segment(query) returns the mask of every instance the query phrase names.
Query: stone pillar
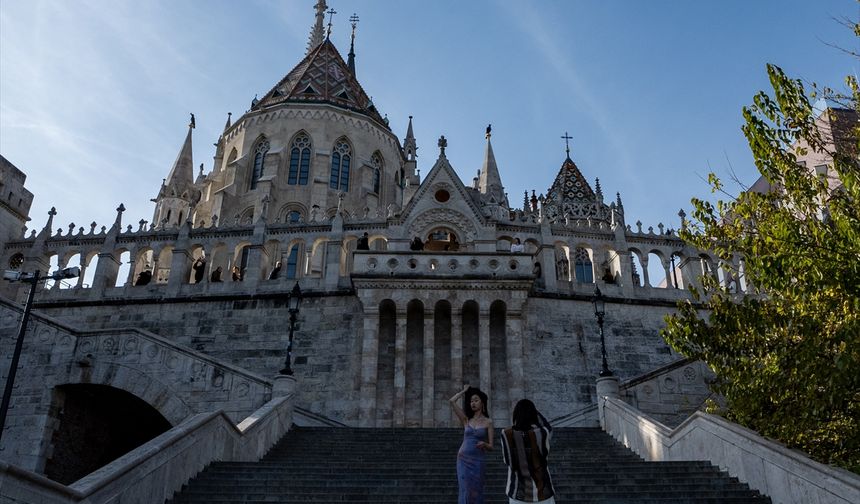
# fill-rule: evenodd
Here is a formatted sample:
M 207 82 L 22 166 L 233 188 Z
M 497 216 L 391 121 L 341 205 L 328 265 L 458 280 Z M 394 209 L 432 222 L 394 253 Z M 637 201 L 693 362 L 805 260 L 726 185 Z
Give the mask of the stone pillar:
M 92 292 L 94 296 L 99 296 L 107 288 L 113 287 L 115 285 L 108 285 L 110 279 L 116 279 L 121 264 L 118 258 L 112 252 L 103 252 L 98 254 L 98 262 L 96 266 L 96 270 L 93 277 Z M 133 275 L 133 267 L 131 272 Z
M 295 393 L 297 382 L 296 378 L 294 376 L 277 374 L 273 379 L 272 397 L 290 397 Z
M 126 287 L 134 285 L 134 281 L 136 280 L 135 276 L 135 272 L 136 264 L 134 256 L 130 253 L 129 269 L 127 277 L 125 282 L 123 286 Z M 99 261 L 101 263 L 101 255 Z
M 523 354 L 523 322 L 520 313 L 509 313 L 507 321 L 507 333 L 506 344 L 507 366 L 510 406 L 513 407 L 517 401 L 525 397 L 524 383 Z
M 262 265 L 264 261 L 268 261 L 268 252 L 263 245 L 250 245 L 249 247 L 248 260 L 246 269 L 243 275 L 243 282 L 252 288 L 258 285 L 261 279 L 262 273 Z
M 364 312 L 361 367 L 359 423 L 361 427 L 376 427 L 376 400 L 377 394 L 376 390 L 377 376 L 379 337 L 379 314 L 375 307 Z
M 610 376 L 606 377 L 599 377 L 596 384 L 597 400 L 600 426 L 606 431 L 607 429 L 604 408 L 605 402 L 604 398 L 616 399 L 620 397 L 619 390 L 619 378 L 614 376 Z
M 330 241 L 325 244 L 325 252 L 323 278 L 324 278 L 324 288 L 328 290 L 335 290 L 339 284 L 341 265 L 341 254 L 343 246 L 343 242 L 339 240 L 335 241 Z
M 642 269 L 641 275 L 643 282 L 643 288 L 650 288 L 650 280 L 648 268 L 648 255 L 640 258 L 640 262 Z
M 395 427 L 405 427 L 405 390 L 406 368 L 406 335 L 407 323 L 406 312 L 398 310 L 396 320 L 395 351 L 394 382 L 393 420 L 392 425 Z
M 491 389 L 491 377 L 490 372 L 491 368 L 490 343 L 490 321 L 489 312 L 481 308 L 479 318 L 479 378 L 481 390 L 489 394 Z
M 543 245 L 536 256 L 537 260 L 541 263 L 541 278 L 537 279 L 538 285 L 543 287 L 547 292 L 556 292 L 558 289 L 558 274 L 556 270 L 555 249 L 553 245 Z
M 460 391 L 464 385 L 463 380 L 463 365 L 462 342 L 462 310 L 454 310 L 452 306 L 451 325 L 451 387 L 452 391 Z M 451 411 L 452 425 L 459 426 L 459 421 Z
M 424 318 L 424 333 L 423 342 L 424 354 L 422 380 L 423 385 L 422 396 L 422 427 L 428 428 L 434 426 L 434 410 L 435 388 L 434 378 L 435 340 L 435 320 L 434 311 L 431 309 L 425 311 Z
M 673 276 L 674 273 L 672 269 L 670 259 L 662 259 L 662 265 L 664 269 L 666 277 L 666 282 L 667 288 L 678 288 L 679 286 L 675 284 L 676 276 Z
M 168 278 L 168 292 L 172 294 L 178 294 L 181 285 L 187 283 L 190 279 L 192 256 L 190 252 L 186 249 L 173 249 L 170 271 L 170 275 Z

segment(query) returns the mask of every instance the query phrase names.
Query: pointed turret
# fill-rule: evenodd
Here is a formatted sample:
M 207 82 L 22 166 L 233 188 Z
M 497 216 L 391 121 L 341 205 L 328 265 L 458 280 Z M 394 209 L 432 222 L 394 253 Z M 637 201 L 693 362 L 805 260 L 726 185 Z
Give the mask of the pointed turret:
M 230 112 L 228 112 L 228 116 L 224 127 L 224 132 L 225 132 L 230 128 L 232 124 L 231 119 L 232 113 Z
M 505 200 L 504 191 L 495 158 L 491 143 L 491 126 L 488 125 L 486 132 L 486 144 L 484 160 L 479 176 L 478 189 L 481 193 L 493 199 L 496 203 L 506 205 Z
M 316 11 L 315 18 L 315 23 L 310 33 L 309 40 L 306 52 L 306 55 L 308 55 L 325 40 L 324 21 L 325 12 L 327 8 L 325 0 L 319 0 L 314 7 Z
M 349 19 L 351 23 L 352 29 L 350 49 L 348 56 L 347 65 L 353 77 L 356 77 L 355 62 L 354 44 L 355 38 L 355 32 L 357 24 L 359 20 L 358 16 L 354 13 Z
M 410 115 L 408 125 L 406 136 L 403 143 L 403 150 L 407 161 L 414 161 L 417 156 L 417 145 L 416 140 L 413 133 L 413 127 L 412 122 L 413 116 Z
M 194 174 L 192 150 L 192 131 L 195 127 L 195 119 L 192 113 L 187 134 L 179 153 L 167 177 L 164 181 L 158 195 L 154 200 L 156 205 L 153 221 L 157 225 L 174 225 L 182 223 L 187 214 L 183 215 L 189 204 L 195 204 L 199 198 L 200 191 L 194 188 Z

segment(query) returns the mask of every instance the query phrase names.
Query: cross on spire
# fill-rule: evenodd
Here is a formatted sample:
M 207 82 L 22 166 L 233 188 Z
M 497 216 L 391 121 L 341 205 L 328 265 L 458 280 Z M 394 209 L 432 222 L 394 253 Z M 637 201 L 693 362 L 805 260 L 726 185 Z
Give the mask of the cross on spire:
M 570 157 L 569 155 L 570 151 L 569 146 L 569 140 L 573 138 L 569 135 L 567 131 L 566 131 L 564 136 L 560 137 L 565 140 L 566 148 L 566 153 L 568 158 Z
M 337 13 L 333 8 L 332 8 L 327 11 L 329 15 L 329 20 L 328 24 L 327 37 L 331 37 L 330 36 L 332 29 L 332 21 L 333 15 Z
M 359 18 L 355 12 L 349 19 L 351 23 L 353 34 L 353 39 L 356 26 L 359 21 Z

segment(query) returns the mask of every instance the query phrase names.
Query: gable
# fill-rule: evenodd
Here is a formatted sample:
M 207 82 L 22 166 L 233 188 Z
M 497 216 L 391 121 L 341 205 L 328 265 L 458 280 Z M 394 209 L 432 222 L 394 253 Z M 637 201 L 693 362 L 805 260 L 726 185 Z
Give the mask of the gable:
M 471 196 L 470 193 L 445 157 L 440 157 L 423 181 L 418 189 L 401 213 L 400 219 L 401 223 L 411 225 L 416 218 L 429 211 L 444 210 L 452 215 L 455 214 L 459 215 L 458 220 L 464 221 L 469 220 L 475 225 L 486 226 L 486 220 L 480 209 Z

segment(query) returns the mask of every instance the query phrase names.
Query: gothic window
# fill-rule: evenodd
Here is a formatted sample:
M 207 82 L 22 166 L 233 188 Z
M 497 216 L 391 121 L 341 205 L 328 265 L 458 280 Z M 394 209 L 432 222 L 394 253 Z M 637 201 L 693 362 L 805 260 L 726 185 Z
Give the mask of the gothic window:
M 262 177 L 265 158 L 270 146 L 269 141 L 263 138 L 256 146 L 254 156 L 252 177 L 251 180 L 250 189 L 256 189 L 257 181 Z
M 286 277 L 291 279 L 297 277 L 298 262 L 299 252 L 299 245 L 297 244 L 292 247 L 288 256 L 286 267 Z
M 577 248 L 575 251 L 575 277 L 578 283 L 593 283 L 593 272 L 592 263 L 587 251 L 582 248 Z
M 351 158 L 351 148 L 345 139 L 339 139 L 336 143 L 332 153 L 331 171 L 330 180 L 330 188 L 343 191 L 348 191 L 349 187 L 349 182 Z
M 373 185 L 373 193 L 379 194 L 380 191 L 381 173 L 383 169 L 383 160 L 379 152 L 375 152 L 371 158 L 371 165 L 373 168 L 373 177 L 372 181 Z
M 291 148 L 288 182 L 289 185 L 307 185 L 308 181 L 311 149 L 311 143 L 308 135 L 302 132 L 293 140 Z

